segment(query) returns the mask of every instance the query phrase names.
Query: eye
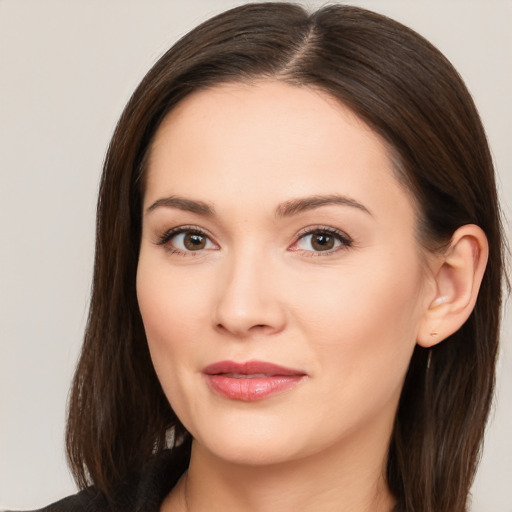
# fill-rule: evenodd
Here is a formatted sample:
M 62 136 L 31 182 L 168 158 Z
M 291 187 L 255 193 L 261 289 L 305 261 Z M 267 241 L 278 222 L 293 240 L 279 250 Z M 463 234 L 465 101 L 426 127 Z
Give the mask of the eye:
M 349 247 L 352 245 L 352 241 L 348 236 L 341 232 L 332 228 L 315 228 L 304 232 L 300 235 L 297 241 L 291 248 L 291 250 L 298 250 L 318 253 L 322 252 L 329 253 L 335 252 L 340 249 Z
M 204 250 L 215 249 L 219 247 L 212 242 L 208 235 L 198 228 L 184 227 L 179 227 L 166 232 L 163 236 L 161 236 L 157 244 L 167 246 L 171 252 L 184 253 L 196 252 Z

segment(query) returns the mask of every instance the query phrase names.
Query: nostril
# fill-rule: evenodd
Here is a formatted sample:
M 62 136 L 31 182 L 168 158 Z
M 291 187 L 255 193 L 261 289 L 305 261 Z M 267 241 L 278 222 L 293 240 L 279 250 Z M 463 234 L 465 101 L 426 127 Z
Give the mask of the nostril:
M 246 338 L 250 336 L 257 333 L 264 334 L 270 334 L 274 332 L 280 330 L 267 324 L 242 325 L 234 324 L 226 324 L 221 322 L 216 324 L 216 329 L 220 332 L 229 333 L 237 337 L 242 338 Z

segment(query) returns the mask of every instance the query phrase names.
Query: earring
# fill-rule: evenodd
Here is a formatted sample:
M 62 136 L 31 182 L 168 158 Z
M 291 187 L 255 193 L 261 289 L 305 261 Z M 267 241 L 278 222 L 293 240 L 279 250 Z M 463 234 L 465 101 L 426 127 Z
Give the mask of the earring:
M 437 298 L 432 302 L 432 307 L 436 307 L 447 302 L 448 301 L 448 297 L 446 296 L 442 296 Z
M 427 370 L 430 368 L 432 357 L 432 350 L 429 350 L 428 356 L 427 358 L 427 362 L 426 366 Z

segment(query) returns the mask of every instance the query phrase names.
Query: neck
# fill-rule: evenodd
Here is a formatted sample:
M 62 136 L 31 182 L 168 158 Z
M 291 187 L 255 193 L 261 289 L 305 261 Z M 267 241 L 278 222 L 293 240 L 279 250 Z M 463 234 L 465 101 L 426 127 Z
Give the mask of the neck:
M 305 458 L 268 465 L 235 464 L 217 457 L 194 441 L 189 470 L 162 508 L 162 512 L 215 512 L 220 511 L 269 512 L 294 512 L 298 510 L 302 512 L 391 512 L 394 500 L 385 482 L 385 464 L 387 457 L 387 445 L 379 448 L 372 444 L 347 443 Z

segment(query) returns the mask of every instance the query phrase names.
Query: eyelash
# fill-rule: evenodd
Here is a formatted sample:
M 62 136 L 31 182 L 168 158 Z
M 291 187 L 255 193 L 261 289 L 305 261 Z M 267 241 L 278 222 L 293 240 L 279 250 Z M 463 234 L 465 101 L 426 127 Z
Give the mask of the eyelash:
M 298 252 L 299 251 L 303 252 L 308 257 L 328 256 L 343 250 L 346 250 L 353 246 L 353 240 L 345 233 L 332 227 L 324 226 L 310 226 L 300 231 L 297 236 L 297 240 L 292 245 L 292 247 L 298 244 L 302 240 L 308 236 L 320 235 L 325 234 L 337 240 L 341 244 L 336 248 L 323 251 L 319 251 L 296 249 L 291 249 Z
M 211 236 L 203 230 L 196 226 L 186 225 L 170 229 L 161 235 L 156 243 L 160 246 L 164 246 L 166 250 L 173 254 L 184 256 L 197 256 L 202 251 L 184 251 L 169 244 L 170 241 L 176 236 L 183 233 L 201 236 L 211 241 Z
M 309 257 L 327 256 L 342 250 L 346 250 L 353 246 L 353 240 L 345 233 L 334 228 L 325 226 L 314 226 L 303 229 L 299 232 L 296 239 L 291 246 L 292 247 L 308 236 L 320 235 L 325 234 L 336 239 L 341 244 L 336 248 L 323 251 L 306 250 L 297 248 L 289 250 L 303 253 Z M 196 226 L 182 226 L 168 230 L 162 234 L 155 243 L 160 246 L 164 246 L 171 254 L 175 254 L 183 256 L 198 256 L 202 250 L 194 251 L 184 251 L 169 244 L 170 241 L 176 236 L 183 233 L 201 236 L 213 243 L 210 235 L 200 228 Z

